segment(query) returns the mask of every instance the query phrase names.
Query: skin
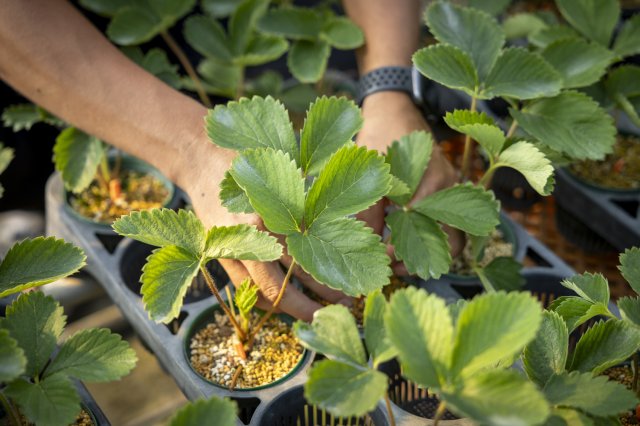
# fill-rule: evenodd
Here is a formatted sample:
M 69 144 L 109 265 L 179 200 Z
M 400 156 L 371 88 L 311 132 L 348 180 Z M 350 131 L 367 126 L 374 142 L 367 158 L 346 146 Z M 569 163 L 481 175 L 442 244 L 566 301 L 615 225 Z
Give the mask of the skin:
M 419 47 L 420 21 L 422 10 L 419 0 L 344 0 L 343 4 L 350 19 L 362 28 L 365 35 L 366 44 L 357 50 L 357 59 L 361 75 L 382 66 L 411 66 L 411 56 Z M 362 112 L 364 119 L 363 128 L 357 137 L 357 143 L 384 153 L 393 141 L 416 130 L 431 132 L 421 113 L 406 92 L 384 91 L 367 96 L 362 104 Z M 426 171 L 412 201 L 417 201 L 434 192 L 452 185 L 458 181 L 458 174 L 436 144 Z M 380 234 L 384 228 L 384 200 L 358 216 Z M 454 255 L 460 252 L 464 246 L 464 237 L 460 232 L 445 228 L 450 237 L 451 250 Z M 408 274 L 402 263 L 394 261 L 392 265 L 394 272 L 399 275 Z M 388 252 L 393 258 L 393 247 L 389 246 Z

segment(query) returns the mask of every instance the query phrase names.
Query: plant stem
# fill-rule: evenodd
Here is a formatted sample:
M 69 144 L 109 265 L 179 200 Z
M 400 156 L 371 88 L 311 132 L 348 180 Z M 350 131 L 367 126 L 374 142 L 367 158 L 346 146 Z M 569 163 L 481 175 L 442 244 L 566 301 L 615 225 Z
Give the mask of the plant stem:
M 232 391 L 234 390 L 238 379 L 243 369 L 243 365 L 241 363 L 236 369 L 236 370 L 233 375 L 231 383 L 229 387 L 229 390 Z
M 223 299 L 217 289 L 213 279 L 207 270 L 205 265 L 201 265 L 200 268 L 201 271 L 209 288 L 215 297 L 227 316 L 228 316 L 238 335 L 238 337 L 241 341 L 245 341 L 246 335 L 238 323 L 236 319 Z
M 465 140 L 463 156 L 463 160 L 461 174 L 461 178 L 464 180 L 467 176 L 469 172 L 470 166 L 471 149 L 472 141 L 469 135 L 465 135 Z M 477 105 L 477 98 L 473 95 L 471 102 L 471 112 L 475 112 Z
M 640 365 L 640 357 L 637 351 L 633 356 L 632 358 L 633 362 L 633 372 L 632 389 L 637 395 L 640 391 L 639 387 L 640 377 L 640 371 L 639 373 Z
M 160 34 L 171 50 L 176 56 L 193 82 L 200 99 L 207 108 L 211 108 L 212 104 L 198 76 L 186 55 L 173 38 L 168 31 L 161 31 Z
M 392 409 L 390 400 L 388 395 L 388 391 L 386 391 L 384 396 L 385 398 L 385 402 L 390 421 L 390 426 L 396 426 L 395 420 Z
M 241 76 L 238 82 L 238 85 L 236 89 L 235 100 L 239 100 L 244 94 L 245 88 L 245 69 L 246 68 L 242 67 L 240 72 L 240 76 Z
M 111 179 L 111 174 L 109 170 L 109 166 L 107 156 L 103 154 L 100 164 L 100 172 L 103 178 L 106 182 L 108 185 L 108 183 Z
M 491 181 L 496 169 L 495 167 L 490 167 L 478 183 L 479 185 L 483 185 L 485 189 L 489 189 L 490 185 L 491 185 Z
M 441 418 L 444 414 L 446 409 L 446 404 L 444 401 L 440 401 L 440 402 L 436 411 L 434 419 L 434 426 L 437 426 Z
M 292 260 L 286 275 L 283 281 L 280 291 L 275 300 L 273 304 L 269 310 L 252 329 L 251 334 L 247 342 L 246 346 L 246 350 L 249 354 L 251 351 L 255 338 L 257 334 L 267 321 L 273 314 L 277 308 L 285 292 L 288 283 L 293 272 L 294 268 L 296 264 L 295 260 Z
M 114 178 L 119 179 L 120 177 L 121 168 L 122 160 L 122 155 L 118 150 L 116 153 L 115 159 L 114 166 L 111 173 Z
M 5 393 L 0 392 L 0 403 L 5 410 L 6 414 L 9 418 L 11 424 L 15 426 L 21 426 L 21 422 L 18 414 L 11 403 L 4 394 Z
M 507 139 L 508 138 L 512 137 L 518 127 L 518 123 L 517 120 L 514 119 L 506 135 Z
M 229 302 L 229 306 L 232 313 L 235 318 L 236 314 L 233 301 L 233 300 L 229 286 L 225 286 L 225 291 Z

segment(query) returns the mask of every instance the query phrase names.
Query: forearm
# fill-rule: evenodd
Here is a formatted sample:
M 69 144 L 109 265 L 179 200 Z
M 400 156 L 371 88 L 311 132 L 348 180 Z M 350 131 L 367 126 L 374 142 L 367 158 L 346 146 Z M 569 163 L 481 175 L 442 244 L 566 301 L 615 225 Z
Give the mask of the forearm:
M 382 66 L 411 66 L 411 57 L 419 46 L 420 21 L 422 14 L 419 0 L 342 0 L 347 16 L 363 30 L 365 37 L 365 44 L 357 52 L 360 75 Z
M 211 153 L 222 161 L 230 158 L 230 153 L 205 143 L 203 118 L 207 110 L 194 100 L 179 93 L 137 66 L 122 54 L 77 11 L 69 3 L 59 0 L 11 0 L 4 3 L 0 23 L 0 77 L 25 96 L 71 124 L 113 145 L 145 160 L 157 167 L 171 179 L 180 184 L 189 155 Z M 226 164 L 220 168 L 226 170 Z

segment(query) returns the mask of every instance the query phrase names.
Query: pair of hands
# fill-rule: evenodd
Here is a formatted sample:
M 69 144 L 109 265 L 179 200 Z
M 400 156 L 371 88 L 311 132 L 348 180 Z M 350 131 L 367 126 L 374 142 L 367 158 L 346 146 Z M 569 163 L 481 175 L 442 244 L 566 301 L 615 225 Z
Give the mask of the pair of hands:
M 381 92 L 369 96 L 365 99 L 362 109 L 364 120 L 363 128 L 357 137 L 357 144 L 385 153 L 388 145 L 402 136 L 417 130 L 430 130 L 420 112 L 406 94 L 398 92 Z M 220 203 L 218 197 L 218 185 L 211 185 L 212 181 L 211 170 L 202 170 L 193 174 L 186 189 L 191 197 L 196 213 L 209 225 L 231 225 L 241 223 L 253 224 L 264 230 L 261 220 L 255 215 L 238 215 L 229 213 Z M 257 305 L 263 309 L 270 307 L 280 290 L 284 277 L 282 269 L 278 262 L 236 261 L 219 260 L 236 286 L 249 275 L 260 288 L 262 293 Z M 434 150 L 428 167 L 413 199 L 418 200 L 436 191 L 452 185 L 457 182 L 457 173 L 442 153 L 437 145 Z M 314 312 L 322 306 L 310 299 L 294 286 L 288 286 L 280 303 L 279 309 L 299 319 L 311 321 Z M 318 283 L 297 265 L 294 270 L 295 276 L 309 289 L 328 302 L 350 304 L 350 298 L 339 292 Z M 378 233 L 384 229 L 384 215 L 385 199 L 358 216 Z M 452 251 L 457 254 L 465 243 L 461 234 L 448 230 Z M 394 272 L 399 275 L 407 275 L 404 266 L 393 258 L 393 248 L 389 246 L 388 252 L 393 261 L 392 265 Z M 285 253 L 280 262 L 287 267 L 291 264 L 291 258 Z M 223 176 L 224 170 L 214 172 L 214 181 L 219 182 Z M 229 153 L 228 163 L 234 154 Z

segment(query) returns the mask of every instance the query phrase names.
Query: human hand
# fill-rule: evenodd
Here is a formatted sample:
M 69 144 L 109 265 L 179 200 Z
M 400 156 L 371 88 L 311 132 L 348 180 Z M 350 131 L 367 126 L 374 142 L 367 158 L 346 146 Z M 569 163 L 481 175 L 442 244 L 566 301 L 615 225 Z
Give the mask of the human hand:
M 229 226 L 239 224 L 255 225 L 262 230 L 266 230 L 259 216 L 252 214 L 236 214 L 228 212 L 221 204 L 219 197 L 219 185 L 236 154 L 235 152 L 214 146 L 204 133 L 189 147 L 189 164 L 176 164 L 179 185 L 187 192 L 197 215 L 206 226 Z M 278 261 L 269 262 L 243 261 L 220 259 L 220 263 L 224 268 L 232 282 L 238 287 L 245 278 L 250 277 L 260 287 L 260 295 L 257 306 L 263 309 L 270 308 L 280 292 L 285 275 Z M 313 301 L 292 285 L 288 285 L 277 309 L 300 319 L 311 321 L 314 312 L 322 307 L 319 303 Z M 318 283 L 298 266 L 294 266 L 294 273 L 301 283 L 330 303 L 344 302 L 345 296 L 341 293 Z M 288 267 L 292 261 L 285 250 L 281 263 Z M 280 238 L 280 242 L 284 247 L 284 238 Z
M 377 150 L 381 153 L 386 153 L 388 146 L 395 140 L 416 130 L 430 130 L 421 113 L 406 93 L 388 91 L 375 93 L 365 98 L 362 108 L 364 120 L 363 127 L 357 137 L 357 143 Z M 458 174 L 442 152 L 438 145 L 434 144 L 431 158 L 424 175 L 410 203 L 413 203 L 437 191 L 453 185 L 458 181 Z M 384 216 L 385 200 L 383 200 L 357 216 L 368 223 L 377 233 L 381 234 L 384 228 Z M 451 251 L 454 256 L 461 252 L 464 246 L 464 237 L 461 232 L 445 226 L 444 229 L 449 236 Z M 401 262 L 394 261 L 391 266 L 397 275 L 407 275 L 407 271 Z M 389 246 L 388 253 L 393 258 L 393 247 Z

